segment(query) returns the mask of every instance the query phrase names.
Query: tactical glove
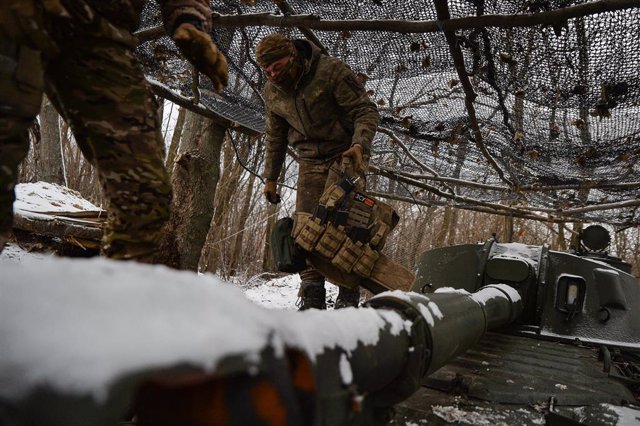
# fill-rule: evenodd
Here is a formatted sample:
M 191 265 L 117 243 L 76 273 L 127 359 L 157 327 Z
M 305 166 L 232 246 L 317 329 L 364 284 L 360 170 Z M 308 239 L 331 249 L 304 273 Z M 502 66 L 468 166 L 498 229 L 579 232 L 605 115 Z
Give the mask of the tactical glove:
M 359 144 L 353 144 L 349 149 L 342 153 L 342 158 L 349 158 L 353 167 L 353 172 L 358 176 L 364 174 L 366 168 L 366 164 L 363 157 L 363 147 Z
M 186 22 L 179 25 L 173 34 L 172 38 L 186 59 L 193 64 L 198 71 L 208 76 L 211 80 L 216 90 L 220 93 L 228 83 L 228 66 L 226 58 L 218 49 L 208 33 L 200 30 L 191 23 Z
M 267 201 L 273 204 L 279 203 L 281 199 L 279 194 L 277 192 L 276 181 L 272 180 L 267 180 L 264 187 L 263 192 Z

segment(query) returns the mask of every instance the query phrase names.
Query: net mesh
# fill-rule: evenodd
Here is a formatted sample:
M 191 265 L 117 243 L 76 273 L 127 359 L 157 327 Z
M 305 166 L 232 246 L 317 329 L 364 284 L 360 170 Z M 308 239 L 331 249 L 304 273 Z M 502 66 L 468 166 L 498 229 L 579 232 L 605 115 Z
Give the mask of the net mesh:
M 503 28 L 492 26 L 455 31 L 455 43 L 448 42 L 443 32 L 405 33 L 386 31 L 313 31 L 329 53 L 342 59 L 367 79 L 366 88 L 382 114 L 381 128 L 375 139 L 371 183 L 373 191 L 417 204 L 450 206 L 529 218 L 595 221 L 620 226 L 638 225 L 638 204 L 640 141 L 640 43 L 640 6 L 575 18 L 557 24 Z M 265 79 L 255 61 L 254 47 L 264 35 L 276 31 L 303 39 L 298 29 L 249 26 L 241 28 L 217 28 L 212 35 L 230 62 L 230 84 L 222 96 L 214 95 L 207 78 L 200 78 L 200 103 L 247 131 L 264 132 L 263 105 L 260 91 Z M 385 20 L 438 21 L 433 1 L 404 2 L 372 0 L 306 1 L 290 2 L 296 14 L 320 16 L 323 20 Z M 166 36 L 143 43 L 137 51 L 151 79 L 186 97 L 192 96 L 192 69 L 179 57 L 172 42 Z M 516 0 L 508 2 L 493 0 L 448 1 L 451 18 L 542 13 L 590 3 L 585 1 L 553 0 Z M 222 15 L 269 13 L 283 14 L 273 1 L 261 0 L 250 6 L 231 0 L 217 0 L 211 8 Z M 478 132 L 474 132 L 474 118 L 465 102 L 466 92 L 452 55 L 452 49 L 461 51 L 466 75 L 476 96 L 473 102 Z M 158 8 L 150 4 L 144 13 L 143 29 L 160 24 Z

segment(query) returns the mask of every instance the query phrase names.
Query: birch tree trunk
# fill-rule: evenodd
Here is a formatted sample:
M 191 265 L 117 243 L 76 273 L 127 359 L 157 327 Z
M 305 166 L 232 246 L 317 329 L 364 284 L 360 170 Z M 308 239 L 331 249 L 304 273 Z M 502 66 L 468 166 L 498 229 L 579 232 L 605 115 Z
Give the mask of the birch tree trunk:
M 172 136 L 171 142 L 168 150 L 165 165 L 170 175 L 173 173 L 174 162 L 176 157 L 179 144 L 183 131 L 185 123 L 186 111 L 187 111 L 184 107 L 179 107 L 178 115 Z
M 59 118 L 59 114 L 46 96 L 44 96 L 40 116 L 40 121 L 41 141 L 37 146 L 38 154 L 37 152 L 38 164 L 36 174 L 38 180 L 56 184 L 65 185 L 65 178 L 62 160 Z
M 451 225 L 452 213 L 452 208 L 447 205 L 444 209 L 442 222 L 438 233 L 436 237 L 435 243 L 435 247 L 443 247 L 445 242 L 446 237 L 449 231 Z
M 255 174 L 250 174 L 247 188 L 244 194 L 244 199 L 238 220 L 238 224 L 235 228 L 237 233 L 234 244 L 233 253 L 231 257 L 230 270 L 230 275 L 235 276 L 237 273 L 237 269 L 243 265 L 242 257 L 244 237 L 244 233 L 243 231 L 245 227 L 254 203 L 251 202 L 255 200 L 253 192 L 255 184 L 256 176 Z M 254 160 L 251 166 L 251 170 L 257 170 L 257 166 L 259 161 L 259 156 L 255 154 Z

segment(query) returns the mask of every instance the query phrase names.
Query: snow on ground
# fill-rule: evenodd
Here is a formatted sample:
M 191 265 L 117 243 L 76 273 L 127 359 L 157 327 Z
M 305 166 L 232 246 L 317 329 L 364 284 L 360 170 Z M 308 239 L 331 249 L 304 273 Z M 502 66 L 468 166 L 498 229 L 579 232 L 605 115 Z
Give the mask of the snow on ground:
M 235 284 L 242 290 L 247 298 L 253 302 L 261 306 L 272 309 L 297 310 L 296 304 L 298 301 L 298 290 L 300 283 L 300 277 L 296 274 L 295 274 L 269 280 L 263 280 L 260 276 L 247 279 L 237 279 Z M 38 260 L 50 258 L 53 254 L 33 251 L 29 252 L 25 250 L 15 243 L 9 243 L 0 254 L 0 261 L 16 262 L 20 262 L 26 259 L 34 259 Z M 332 307 L 338 295 L 338 287 L 327 282 L 326 287 L 327 293 L 327 301 L 328 307 Z
M 16 195 L 15 210 L 26 216 L 32 213 L 73 212 L 102 212 L 101 208 L 84 199 L 78 192 L 60 185 L 44 182 L 18 184 L 15 189 Z M 236 280 L 237 284 L 244 290 L 247 298 L 260 305 L 268 308 L 279 309 L 296 310 L 297 295 L 300 282 L 298 275 L 294 274 L 271 280 L 265 280 L 258 277 Z M 26 258 L 44 259 L 52 255 L 47 253 L 27 252 L 15 244 L 9 244 L 0 255 L 0 260 L 20 261 Z M 327 303 L 330 308 L 335 301 L 338 291 L 336 286 L 327 283 Z
M 85 199 L 76 191 L 56 184 L 43 182 L 38 182 L 34 183 L 24 183 L 16 185 L 15 189 L 16 197 L 14 204 L 14 211 L 36 212 L 40 213 L 63 212 L 102 212 L 103 210 Z
M 22 261 L 27 258 L 39 259 L 43 259 L 54 256 L 54 255 L 50 253 L 34 252 L 29 252 L 25 250 L 16 244 L 8 243 L 4 249 L 0 254 L 0 261 L 6 260 L 7 261 L 18 262 Z
M 300 283 L 300 279 L 298 275 L 294 274 L 266 281 L 249 280 L 247 284 L 243 285 L 245 289 L 245 296 L 250 300 L 265 307 L 275 309 L 296 309 L 296 303 L 298 299 L 298 291 Z M 332 306 L 338 294 L 338 287 L 328 283 L 325 286 L 327 290 L 327 300 L 328 306 Z

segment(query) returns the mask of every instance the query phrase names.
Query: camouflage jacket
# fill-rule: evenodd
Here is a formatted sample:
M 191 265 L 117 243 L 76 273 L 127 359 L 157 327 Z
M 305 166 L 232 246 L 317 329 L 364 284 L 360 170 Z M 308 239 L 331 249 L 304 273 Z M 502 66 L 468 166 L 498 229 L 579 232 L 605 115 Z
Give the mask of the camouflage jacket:
M 202 29 L 209 33 L 211 29 L 211 12 L 208 0 L 155 0 L 161 7 L 165 27 L 168 33 L 171 34 L 183 16 L 188 15 L 192 16 L 202 24 Z M 112 22 L 121 24 L 129 30 L 133 30 L 137 27 L 139 16 L 147 0 L 86 0 L 100 15 Z
M 55 44 L 49 35 L 49 18 L 68 18 L 83 23 L 93 22 L 97 16 L 105 19 L 101 22 L 108 22 L 102 32 L 114 38 L 123 40 L 134 47 L 136 43 L 129 33 L 136 29 L 146 0 L 1 0 L 0 5 L 0 38 L 6 38 L 28 45 L 37 50 L 56 50 Z M 179 24 L 186 21 L 193 23 L 208 33 L 211 29 L 211 10 L 208 0 L 154 0 L 161 6 L 164 25 L 170 36 Z
M 319 48 L 308 41 L 295 40 L 296 47 L 305 59 L 305 70 L 295 90 L 287 92 L 268 82 L 263 90 L 266 109 L 266 147 L 264 177 L 270 180 L 277 180 L 285 159 L 287 146 L 291 145 L 301 159 L 309 161 L 324 160 L 337 156 L 354 144 L 362 144 L 366 155 L 370 153 L 371 142 L 375 134 L 379 120 L 379 114 L 376 106 L 369 98 L 365 89 L 348 65 L 336 58 L 322 54 Z

